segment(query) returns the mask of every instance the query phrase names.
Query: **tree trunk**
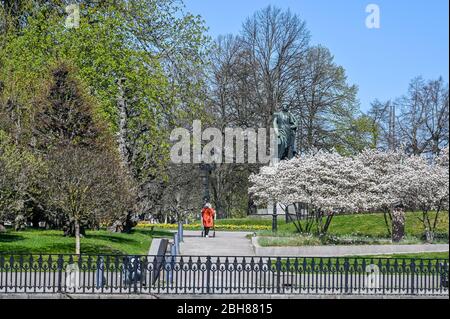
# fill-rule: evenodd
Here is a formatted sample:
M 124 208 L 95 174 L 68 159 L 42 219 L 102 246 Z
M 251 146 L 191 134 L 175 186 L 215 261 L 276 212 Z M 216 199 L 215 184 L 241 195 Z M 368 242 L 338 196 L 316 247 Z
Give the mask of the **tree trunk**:
M 386 227 L 388 234 L 388 236 L 392 237 L 391 231 L 392 225 L 392 215 L 388 209 L 385 209 L 384 212 L 384 218 Z M 388 218 L 389 216 L 389 220 Z
M 72 222 L 69 222 L 69 221 L 65 223 L 62 228 L 64 232 L 64 236 L 69 237 L 75 237 L 75 224 L 72 220 Z M 82 237 L 86 235 L 86 227 L 84 226 L 79 225 L 79 229 L 80 237 Z
M 435 221 L 433 225 L 431 223 L 429 213 L 428 211 L 424 211 L 423 214 L 423 221 L 425 228 L 425 238 L 426 242 L 431 244 L 434 241 L 435 227 L 437 223 L 437 222 L 436 218 Z M 437 216 L 438 212 L 437 212 L 436 217 L 437 219 Z
M 127 233 L 131 232 L 134 227 L 138 224 L 138 219 L 134 217 L 132 212 L 128 212 L 126 215 L 119 219 L 114 222 L 113 225 L 108 228 L 109 232 L 120 233 Z
M 394 210 L 392 214 L 392 242 L 397 243 L 403 240 L 405 232 L 405 214 L 403 210 L 401 209 L 397 209 L 399 210 Z
M 79 255 L 80 255 L 80 225 L 78 220 L 75 220 L 75 231 L 76 249 L 76 254 Z
M 425 233 L 425 238 L 427 243 L 432 244 L 434 240 L 434 232 L 429 230 L 426 230 Z
M 117 99 L 117 103 L 119 119 L 119 127 L 118 138 L 119 152 L 124 166 L 130 173 L 131 162 L 130 157 L 130 150 L 128 147 L 127 139 L 128 129 L 127 125 L 128 121 L 127 100 L 126 102 L 125 90 L 123 86 L 126 79 L 120 79 L 117 81 L 119 93 Z

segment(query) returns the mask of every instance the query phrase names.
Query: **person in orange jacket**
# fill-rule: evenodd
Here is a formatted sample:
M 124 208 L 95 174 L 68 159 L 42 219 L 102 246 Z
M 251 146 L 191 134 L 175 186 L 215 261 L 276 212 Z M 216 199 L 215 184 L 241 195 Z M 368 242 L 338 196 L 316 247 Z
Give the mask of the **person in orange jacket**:
M 206 203 L 204 207 L 201 212 L 202 216 L 202 221 L 204 228 L 205 233 L 205 237 L 209 238 L 209 232 L 210 228 L 214 227 L 215 210 L 212 207 L 210 203 Z

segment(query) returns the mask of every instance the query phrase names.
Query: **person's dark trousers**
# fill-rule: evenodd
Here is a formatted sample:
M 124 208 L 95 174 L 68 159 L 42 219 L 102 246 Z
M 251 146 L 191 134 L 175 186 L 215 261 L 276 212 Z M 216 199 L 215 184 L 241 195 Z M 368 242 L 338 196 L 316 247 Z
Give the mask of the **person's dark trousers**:
M 205 227 L 204 229 L 205 233 L 205 236 L 208 236 L 210 228 L 209 227 Z

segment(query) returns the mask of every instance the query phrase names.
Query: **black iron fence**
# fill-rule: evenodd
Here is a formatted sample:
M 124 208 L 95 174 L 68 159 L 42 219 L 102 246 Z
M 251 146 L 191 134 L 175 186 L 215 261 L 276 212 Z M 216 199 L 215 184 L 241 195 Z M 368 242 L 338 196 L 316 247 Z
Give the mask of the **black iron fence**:
M 92 255 L 10 255 L 0 254 L 0 293 L 58 293 L 81 294 L 204 294 L 324 294 L 419 295 L 448 295 L 448 260 L 428 259 L 342 258 L 320 258 L 298 257 L 289 258 L 257 257 L 140 256 Z

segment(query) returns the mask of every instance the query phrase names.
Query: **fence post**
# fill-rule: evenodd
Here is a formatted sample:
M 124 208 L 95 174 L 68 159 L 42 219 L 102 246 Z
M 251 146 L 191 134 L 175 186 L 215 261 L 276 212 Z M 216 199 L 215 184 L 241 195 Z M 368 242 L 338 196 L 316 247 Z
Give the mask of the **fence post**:
M 281 291 L 281 265 L 282 267 L 281 261 L 281 257 L 277 257 L 276 265 L 277 277 L 277 293 L 280 293 Z
M 275 201 L 273 204 L 272 222 L 272 230 L 273 232 L 277 232 L 277 204 Z
M 179 253 L 179 236 L 178 232 L 174 234 L 174 241 L 175 251 L 175 255 L 178 255 Z
M 138 274 L 138 267 L 140 267 L 140 257 L 139 259 L 136 255 L 133 259 L 134 262 L 132 266 L 133 266 L 133 287 L 134 293 L 137 293 L 138 288 L 137 285 L 137 281 L 139 277 Z
M 206 262 L 207 280 L 206 293 L 210 294 L 210 285 L 211 267 L 212 263 L 211 258 L 212 257 L 208 256 Z
M 345 258 L 344 262 L 345 280 L 345 294 L 348 294 L 349 288 L 349 259 L 347 258 Z
M 97 289 L 105 287 L 104 286 L 104 264 L 103 257 L 101 256 L 99 256 L 97 261 L 96 280 L 96 287 Z
M 62 255 L 59 255 L 58 258 L 57 262 L 58 272 L 58 292 L 61 293 L 62 291 L 62 271 L 64 260 Z
M 167 279 L 168 283 L 173 283 L 173 268 L 175 261 L 175 257 L 177 254 L 175 244 L 172 244 L 171 247 L 170 252 L 171 252 L 170 254 L 168 266 L 166 261 L 167 275 Z M 166 259 L 167 261 L 167 258 Z
M 412 259 L 411 264 L 410 271 L 411 269 L 411 294 L 415 294 L 415 270 L 416 268 L 415 261 L 416 260 Z
M 178 222 L 178 230 L 179 242 L 183 242 L 183 224 L 182 222 Z

